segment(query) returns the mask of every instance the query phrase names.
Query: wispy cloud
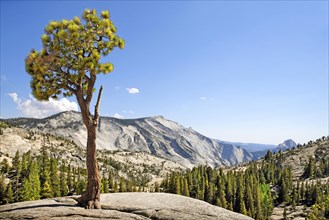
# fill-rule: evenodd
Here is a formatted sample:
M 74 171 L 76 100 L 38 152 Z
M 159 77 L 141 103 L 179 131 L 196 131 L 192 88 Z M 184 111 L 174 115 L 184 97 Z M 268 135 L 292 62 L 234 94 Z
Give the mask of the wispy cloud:
M 207 97 L 200 97 L 201 100 L 207 100 Z
M 19 97 L 17 93 L 10 93 L 8 94 L 17 105 L 17 109 L 21 111 L 25 117 L 41 118 L 46 117 L 59 112 L 66 111 L 75 110 L 73 111 L 78 111 L 78 106 L 76 102 L 71 102 L 66 98 L 64 98 L 57 100 L 50 98 L 49 101 L 39 101 L 35 99 L 31 94 L 29 97 L 29 99 L 23 100 Z
M 129 93 L 131 94 L 135 94 L 140 93 L 139 89 L 135 88 L 126 88 Z
M 127 111 L 128 110 L 123 110 L 122 113 L 127 114 L 134 114 L 135 112 L 131 110 Z
M 112 116 L 115 118 L 121 119 L 125 117 L 124 116 L 119 114 L 120 113 L 116 113 Z

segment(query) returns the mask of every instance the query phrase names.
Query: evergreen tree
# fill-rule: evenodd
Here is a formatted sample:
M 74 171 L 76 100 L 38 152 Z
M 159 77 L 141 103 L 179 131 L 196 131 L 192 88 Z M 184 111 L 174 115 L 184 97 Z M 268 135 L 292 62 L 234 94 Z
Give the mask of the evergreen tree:
M 54 197 L 58 197 L 61 196 L 60 180 L 59 177 L 58 173 L 57 160 L 53 158 L 50 161 L 50 181 L 53 194 Z
M 5 181 L 5 179 L 4 175 L 0 173 L 0 204 L 5 204 L 6 202 L 5 200 L 7 188 Z
M 118 184 L 115 180 L 114 186 L 114 190 L 115 194 L 117 192 L 119 192 L 118 185 Z M 139 192 L 141 192 L 140 190 Z
M 183 195 L 189 197 L 190 196 L 189 191 L 189 187 L 187 179 L 184 179 L 183 183 L 184 182 L 183 186 L 184 184 L 183 191 Z
M 181 195 L 181 181 L 179 176 L 178 175 L 176 176 L 175 189 L 174 193 L 180 195 Z
M 43 47 L 39 53 L 32 49 L 25 60 L 25 69 L 32 79 L 30 84 L 33 96 L 38 100 L 42 100 L 47 101 L 51 98 L 57 98 L 61 93 L 65 96 L 75 96 L 80 107 L 83 122 L 87 130 L 87 152 L 86 161 L 88 173 L 87 189 L 84 194 L 79 199 L 79 204 L 88 208 L 100 208 L 100 180 L 96 152 L 96 131 L 99 121 L 99 106 L 103 88 L 101 85 L 98 95 L 95 107 L 94 114 L 90 113 L 90 106 L 94 92 L 97 75 L 102 73 L 106 74 L 113 71 L 113 66 L 110 62 L 103 63 L 101 57 L 108 55 L 115 47 L 124 48 L 124 40 L 115 34 L 117 30 L 110 18 L 109 11 L 102 11 L 99 17 L 95 10 L 86 9 L 83 14 L 81 21 L 78 16 L 71 20 L 52 21 L 46 26 L 45 31 L 41 38 Z
M 119 192 L 126 192 L 126 188 L 125 179 L 122 177 L 120 177 L 120 187 Z
M 2 161 L 0 167 L 1 165 L 1 169 L 2 173 L 7 174 L 9 172 L 10 168 L 10 166 L 8 162 L 7 158 L 4 158 Z
M 126 183 L 126 192 L 132 192 L 133 190 L 133 186 L 131 181 L 127 180 Z
M 13 194 L 12 185 L 11 180 L 7 186 L 6 197 L 6 203 L 12 203 L 14 202 L 14 198 Z
M 37 161 L 34 160 L 32 163 L 31 170 L 29 176 L 29 180 L 27 180 L 31 183 L 32 187 L 32 193 L 31 191 L 32 200 L 36 200 L 40 199 L 40 193 L 41 189 L 40 188 L 40 183 L 39 174 L 38 165 Z
M 84 193 L 86 185 L 84 180 L 83 182 L 82 178 L 81 180 L 80 178 L 77 183 L 76 192 L 79 196 L 80 195 Z
M 219 194 L 219 198 L 218 198 L 220 202 L 220 206 L 224 208 L 227 208 L 227 203 L 225 195 L 225 191 L 222 189 L 220 189 Z M 231 208 L 233 208 L 232 206 Z
M 255 219 L 263 219 L 263 213 L 261 201 L 261 193 L 259 188 L 257 186 L 257 189 L 255 191 L 255 199 L 254 197 L 255 205 Z
M 160 192 L 160 190 L 158 182 L 155 182 L 155 190 L 153 191 L 157 192 Z
M 67 181 L 68 191 L 71 192 L 73 187 L 72 181 L 71 168 L 71 164 L 69 164 L 67 170 Z
M 22 166 L 20 158 L 20 152 L 17 150 L 15 154 L 15 156 L 12 161 L 12 170 L 14 174 L 14 178 L 13 176 L 14 182 L 14 197 L 15 201 L 19 201 L 19 197 L 20 183 L 20 173 L 21 175 Z
M 29 201 L 34 199 L 33 196 L 33 189 L 32 189 L 33 187 L 30 181 L 28 180 L 30 179 L 24 178 L 23 181 L 23 185 L 21 190 L 20 191 L 21 201 Z
M 29 149 L 29 151 L 23 154 L 22 159 L 22 168 L 21 177 L 22 179 L 27 178 L 28 178 L 31 168 L 32 162 L 31 152 Z
M 236 210 L 238 212 L 242 213 L 242 211 L 246 212 L 247 211 L 242 209 L 247 209 L 245 208 L 244 197 L 244 191 L 243 180 L 242 173 L 239 173 L 237 177 L 237 185 L 236 200 L 236 204 L 234 210 Z
M 51 186 L 47 180 L 46 181 L 43 186 L 41 192 L 41 197 L 44 198 L 51 198 L 53 196 L 53 192 L 52 191 Z
M 66 196 L 68 193 L 67 183 L 67 179 L 65 174 L 66 170 L 65 162 L 63 159 L 62 162 L 60 169 L 60 188 L 61 196 Z
M 316 171 L 315 163 L 315 159 L 311 156 L 310 157 L 309 155 L 308 162 L 305 167 L 304 170 L 304 174 L 303 174 L 305 178 L 314 178 L 315 176 L 315 172 L 316 174 L 315 169 Z
M 104 193 L 108 193 L 109 191 L 108 184 L 109 186 L 108 179 L 104 176 L 106 175 L 103 175 L 102 182 L 103 182 L 102 187 L 103 185 L 103 191 Z
M 266 184 L 262 184 L 260 185 L 261 197 L 261 202 L 263 209 L 263 214 L 265 217 L 269 217 L 271 214 L 273 210 L 273 202 L 271 193 L 270 188 L 270 186 Z
M 114 180 L 113 171 L 114 170 L 110 169 L 109 174 L 109 187 L 108 185 L 109 189 L 111 189 L 113 192 L 114 188 Z
M 250 214 L 251 217 L 253 217 L 255 213 L 254 203 L 254 199 L 252 193 L 251 187 L 252 183 L 250 183 L 246 185 L 246 189 L 245 200 L 246 208 Z
M 41 157 L 39 162 L 40 166 L 39 165 L 40 170 L 39 177 L 40 175 L 40 179 L 41 187 L 43 187 L 46 181 L 50 179 L 49 178 L 50 176 L 50 162 L 48 153 L 45 146 L 43 146 L 41 154 Z M 49 181 L 48 181 L 48 185 L 49 183 Z M 45 142 L 45 139 L 44 140 Z
M 76 171 L 74 167 L 72 167 L 72 187 L 73 189 L 71 190 L 75 192 L 76 190 Z

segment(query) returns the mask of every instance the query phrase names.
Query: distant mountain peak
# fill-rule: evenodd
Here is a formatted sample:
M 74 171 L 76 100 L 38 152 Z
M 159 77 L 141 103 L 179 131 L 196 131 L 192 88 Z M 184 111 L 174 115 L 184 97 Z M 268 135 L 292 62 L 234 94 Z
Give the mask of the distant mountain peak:
M 277 148 L 280 149 L 289 149 L 297 146 L 297 145 L 292 139 L 288 139 L 283 142 L 284 143 L 279 144 Z

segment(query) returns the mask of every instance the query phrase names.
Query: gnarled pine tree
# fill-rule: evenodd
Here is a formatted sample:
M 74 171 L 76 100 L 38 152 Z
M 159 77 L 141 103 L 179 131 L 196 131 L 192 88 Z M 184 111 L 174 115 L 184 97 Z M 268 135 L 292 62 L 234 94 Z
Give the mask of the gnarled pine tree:
M 40 52 L 32 50 L 25 60 L 26 70 L 32 77 L 31 83 L 32 93 L 37 100 L 49 100 L 49 98 L 57 98 L 61 93 L 65 96 L 75 96 L 80 107 L 82 116 L 83 122 L 87 129 L 87 157 L 86 162 L 88 174 L 88 181 L 85 193 L 79 198 L 78 202 L 87 208 L 100 208 L 100 189 L 101 185 L 96 156 L 96 130 L 99 118 L 99 107 L 102 91 L 102 86 L 100 87 L 93 115 L 89 111 L 97 75 L 101 73 L 107 74 L 113 71 L 113 66 L 110 62 L 101 63 L 100 58 L 107 55 L 116 47 L 123 48 L 125 41 L 115 34 L 117 30 L 110 18 L 109 11 L 102 11 L 100 17 L 97 16 L 96 10 L 90 10 L 86 9 L 82 14 L 82 22 L 78 16 L 71 20 L 52 21 L 45 27 L 45 33 L 42 38 L 43 47 Z

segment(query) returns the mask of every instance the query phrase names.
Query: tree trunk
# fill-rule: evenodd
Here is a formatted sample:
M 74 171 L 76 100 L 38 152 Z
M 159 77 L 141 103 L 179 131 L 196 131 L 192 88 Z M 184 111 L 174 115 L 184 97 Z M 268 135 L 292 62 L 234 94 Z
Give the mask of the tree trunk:
M 88 209 L 99 209 L 101 208 L 100 203 L 100 195 L 101 183 L 99 173 L 97 160 L 96 155 L 96 129 L 97 125 L 92 124 L 87 127 L 88 136 L 87 139 L 87 152 L 86 161 L 88 180 L 87 187 L 85 193 L 80 197 L 78 201 L 80 205 L 87 208 Z
M 78 95 L 77 98 L 81 109 L 82 117 L 84 123 L 87 129 L 87 151 L 86 160 L 87 174 L 88 178 L 87 187 L 85 192 L 78 200 L 78 204 L 88 209 L 101 209 L 100 200 L 100 196 L 101 182 L 99 173 L 97 160 L 96 153 L 96 129 L 98 124 L 99 116 L 99 108 L 100 100 L 102 92 L 102 86 L 101 86 L 96 103 L 95 108 L 94 116 L 92 117 L 89 111 L 89 102 L 86 102 L 82 95 Z

